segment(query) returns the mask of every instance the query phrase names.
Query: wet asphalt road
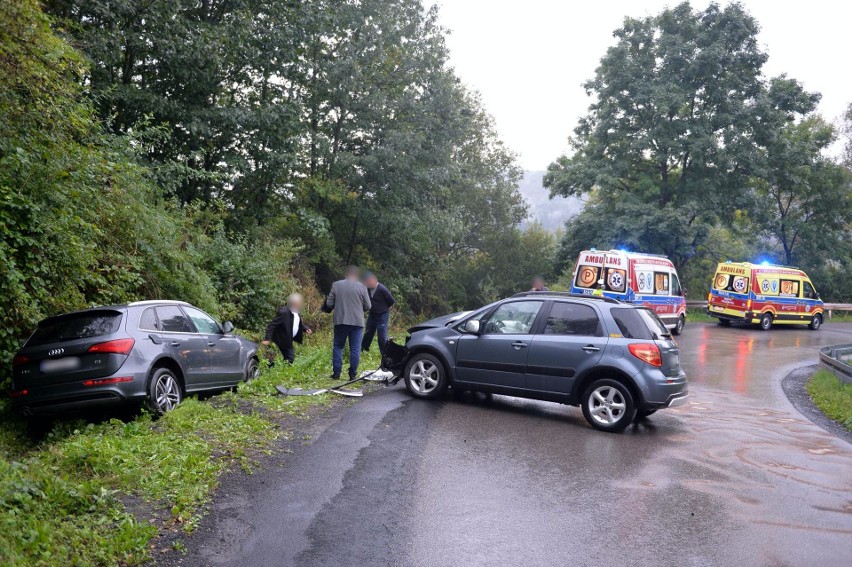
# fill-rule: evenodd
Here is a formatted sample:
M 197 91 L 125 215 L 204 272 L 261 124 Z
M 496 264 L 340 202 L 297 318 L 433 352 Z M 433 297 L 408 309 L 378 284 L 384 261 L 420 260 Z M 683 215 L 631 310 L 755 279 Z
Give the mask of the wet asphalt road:
M 320 427 L 313 443 L 296 451 L 286 466 L 260 472 L 240 486 L 226 486 L 196 536 L 189 538 L 183 565 L 281 566 L 286 565 L 756 565 L 852 565 L 852 446 L 815 426 L 792 407 L 780 388 L 781 379 L 796 367 L 817 362 L 817 346 L 852 341 L 851 324 L 829 324 L 819 332 L 788 328 L 760 331 L 693 323 L 680 338 L 682 361 L 690 380 L 691 403 L 680 408 L 658 412 L 650 420 L 615 435 L 595 431 L 586 424 L 579 409 L 543 402 L 469 396 L 432 403 L 409 399 L 401 386 L 372 392 Z

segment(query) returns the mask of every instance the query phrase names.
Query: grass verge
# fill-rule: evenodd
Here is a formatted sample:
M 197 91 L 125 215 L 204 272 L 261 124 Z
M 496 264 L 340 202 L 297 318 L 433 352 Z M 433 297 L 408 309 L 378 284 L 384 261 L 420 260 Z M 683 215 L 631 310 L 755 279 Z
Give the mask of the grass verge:
M 237 465 L 251 473 L 258 458 L 271 449 L 276 439 L 289 434 L 283 427 L 287 419 L 306 417 L 310 408 L 331 403 L 333 394 L 311 397 L 283 398 L 276 393 L 275 385 L 314 387 L 330 385 L 330 335 L 323 333 L 309 338 L 309 345 L 297 350 L 297 360 L 292 366 L 277 358 L 271 368 L 264 367 L 258 379 L 206 400 L 191 398 L 158 420 L 145 413 L 115 417 L 59 419 L 45 436 L 33 436 L 24 422 L 10 411 L 7 400 L 0 404 L 0 565 L 137 565 L 151 558 L 152 543 L 158 534 L 173 530 L 191 533 L 222 472 Z M 362 356 L 362 370 L 378 366 L 378 353 Z M 261 354 L 272 355 L 272 348 Z
M 805 386 L 815 405 L 827 416 L 845 426 L 848 430 L 852 431 L 852 384 L 846 384 L 842 382 L 828 370 L 819 369 Z

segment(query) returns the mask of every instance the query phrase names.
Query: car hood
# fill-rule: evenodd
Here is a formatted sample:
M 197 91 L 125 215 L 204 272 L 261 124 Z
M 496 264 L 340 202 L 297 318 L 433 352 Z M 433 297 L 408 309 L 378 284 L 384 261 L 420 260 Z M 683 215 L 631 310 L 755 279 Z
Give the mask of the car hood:
M 449 325 L 472 313 L 472 311 L 462 311 L 446 315 L 422 322 L 410 328 L 407 332 L 411 333 L 426 329 L 444 327 Z

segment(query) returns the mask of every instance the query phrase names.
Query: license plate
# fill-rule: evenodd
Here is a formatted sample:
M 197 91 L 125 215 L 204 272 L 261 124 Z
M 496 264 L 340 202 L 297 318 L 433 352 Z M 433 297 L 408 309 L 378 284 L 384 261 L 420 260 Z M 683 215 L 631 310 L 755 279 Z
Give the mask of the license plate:
M 724 311 L 726 307 L 722 306 L 712 306 L 712 309 L 715 311 Z
M 80 367 L 80 359 L 77 357 L 66 357 L 61 359 L 51 360 L 45 360 L 40 363 L 40 370 L 44 373 L 53 373 L 74 370 Z

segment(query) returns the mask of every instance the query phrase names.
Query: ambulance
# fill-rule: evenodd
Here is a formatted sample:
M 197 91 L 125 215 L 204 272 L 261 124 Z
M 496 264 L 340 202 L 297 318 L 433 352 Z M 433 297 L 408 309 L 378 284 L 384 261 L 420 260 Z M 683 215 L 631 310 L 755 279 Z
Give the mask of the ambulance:
M 746 322 L 760 325 L 761 330 L 768 330 L 775 324 L 798 324 L 807 325 L 813 330 L 819 329 L 823 321 L 823 303 L 806 273 L 796 268 L 768 264 L 736 263 L 728 261 L 718 265 L 708 297 L 707 314 L 718 319 L 720 323 L 727 326 L 734 322 Z
M 674 265 L 666 256 L 629 252 L 621 250 L 599 251 L 591 249 L 580 253 L 572 277 L 571 292 L 584 294 L 601 295 L 653 309 L 666 326 L 675 335 L 681 334 L 685 325 L 686 313 L 686 298 Z

